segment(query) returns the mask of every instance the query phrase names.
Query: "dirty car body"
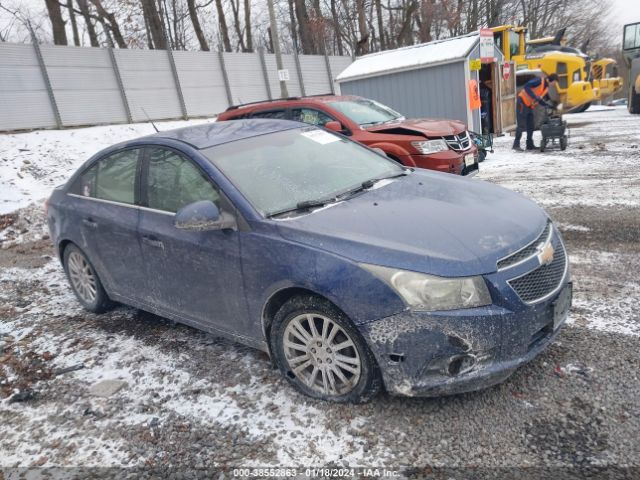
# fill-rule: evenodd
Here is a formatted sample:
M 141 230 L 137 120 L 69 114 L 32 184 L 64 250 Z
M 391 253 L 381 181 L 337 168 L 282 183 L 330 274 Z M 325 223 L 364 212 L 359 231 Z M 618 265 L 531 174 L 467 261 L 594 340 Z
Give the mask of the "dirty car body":
M 478 389 L 500 382 L 551 343 L 566 316 L 571 297 L 568 261 L 560 235 L 542 209 L 517 193 L 486 183 L 434 172 L 408 169 L 344 137 L 289 121 L 240 120 L 169 131 L 117 145 L 95 155 L 65 185 L 55 190 L 48 203 L 48 225 L 61 258 L 67 261 L 70 245 L 82 252 L 100 280 L 109 299 L 146 310 L 269 352 L 273 357 L 275 324 L 285 320 L 281 312 L 295 299 L 315 298 L 341 318 L 344 333 L 363 341 L 358 359 L 371 354 L 371 364 L 391 394 L 432 396 Z M 168 159 L 195 167 L 214 190 L 189 191 L 174 203 L 167 200 L 179 186 L 159 197 L 154 190 L 165 178 L 153 172 Z M 132 195 L 107 199 L 118 187 L 101 164 L 129 154 Z M 356 187 L 318 199 L 320 186 L 329 176 L 331 186 L 345 178 L 357 179 Z M 334 356 L 313 357 L 313 373 L 320 362 Z M 318 381 L 316 390 L 328 392 L 332 387 Z M 207 224 L 208 212 L 220 212 L 213 223 Z M 196 223 L 185 228 L 194 210 Z M 357 378 L 367 373 L 364 363 Z M 90 174 L 97 168 L 97 180 Z

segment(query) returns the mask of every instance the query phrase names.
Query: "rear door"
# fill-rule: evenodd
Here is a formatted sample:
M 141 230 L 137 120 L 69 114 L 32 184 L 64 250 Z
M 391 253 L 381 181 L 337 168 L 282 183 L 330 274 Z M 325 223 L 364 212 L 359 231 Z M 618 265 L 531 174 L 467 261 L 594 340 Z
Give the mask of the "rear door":
M 240 260 L 240 249 L 238 232 L 229 230 L 196 232 L 177 229 L 174 225 L 174 216 L 179 209 L 195 201 L 212 200 L 221 210 L 232 211 L 224 196 L 197 164 L 181 153 L 164 147 L 148 147 L 145 153 L 142 177 L 142 189 L 145 207 L 141 208 L 139 230 L 142 250 L 146 268 L 150 302 L 154 306 L 205 326 L 209 326 L 233 333 L 242 332 L 241 324 L 247 319 Z
M 100 159 L 81 174 L 72 187 L 69 193 L 73 200 L 73 209 L 79 224 L 84 245 L 81 245 L 98 271 L 103 281 L 112 292 L 134 299 L 139 298 L 140 285 L 144 280 L 144 269 L 137 234 L 139 215 L 137 204 L 139 200 L 138 183 L 137 178 L 140 168 L 141 149 L 133 148 L 112 153 Z

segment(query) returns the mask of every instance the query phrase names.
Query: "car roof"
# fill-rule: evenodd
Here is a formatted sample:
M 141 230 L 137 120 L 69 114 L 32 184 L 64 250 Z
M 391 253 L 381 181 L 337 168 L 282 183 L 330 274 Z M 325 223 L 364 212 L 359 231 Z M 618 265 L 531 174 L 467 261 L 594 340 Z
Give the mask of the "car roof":
M 294 105 L 303 103 L 308 104 L 316 103 L 316 104 L 332 102 L 343 100 L 350 100 L 361 99 L 362 97 L 354 95 L 335 95 L 328 94 L 324 95 L 318 95 L 302 97 L 293 97 L 255 102 L 245 104 L 230 106 L 224 113 L 237 112 L 244 112 L 255 109 L 261 109 L 264 107 L 271 107 L 275 108 L 288 105 Z
M 203 149 L 226 143 L 276 132 L 309 126 L 310 125 L 288 120 L 262 119 L 243 119 L 229 122 L 215 122 L 159 132 L 142 138 L 164 138 L 178 140 L 188 144 L 197 149 Z

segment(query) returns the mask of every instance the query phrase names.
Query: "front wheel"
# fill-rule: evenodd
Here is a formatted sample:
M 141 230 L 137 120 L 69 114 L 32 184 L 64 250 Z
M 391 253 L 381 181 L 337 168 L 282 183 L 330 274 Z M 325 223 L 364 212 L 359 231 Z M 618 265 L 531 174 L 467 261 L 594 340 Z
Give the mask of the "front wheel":
M 314 296 L 301 296 L 293 298 L 284 304 L 276 315 L 271 331 L 271 346 L 275 361 L 280 371 L 297 390 L 313 398 L 338 402 L 364 403 L 374 397 L 381 388 L 381 376 L 375 359 L 362 337 L 347 317 L 330 302 Z
M 542 138 L 540 145 L 540 152 L 544 152 L 546 148 L 548 141 L 549 140 L 545 137 L 546 138 Z
M 63 265 L 73 291 L 79 301 L 85 309 L 95 313 L 100 313 L 109 309 L 112 304 L 108 297 L 96 272 L 86 256 L 79 248 L 72 244 L 65 248 L 63 256 Z

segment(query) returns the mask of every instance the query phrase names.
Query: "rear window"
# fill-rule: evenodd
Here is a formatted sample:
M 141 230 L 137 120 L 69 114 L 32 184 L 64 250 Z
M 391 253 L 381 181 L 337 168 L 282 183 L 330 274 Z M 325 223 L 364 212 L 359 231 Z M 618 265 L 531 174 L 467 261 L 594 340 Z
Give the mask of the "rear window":
M 99 160 L 87 170 L 80 175 L 71 188 L 71 192 L 78 195 L 112 201 L 120 203 L 131 204 L 135 203 L 135 182 L 140 149 L 129 149 L 108 156 Z

